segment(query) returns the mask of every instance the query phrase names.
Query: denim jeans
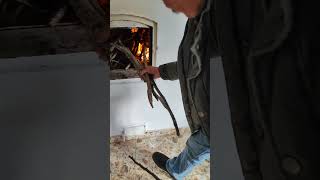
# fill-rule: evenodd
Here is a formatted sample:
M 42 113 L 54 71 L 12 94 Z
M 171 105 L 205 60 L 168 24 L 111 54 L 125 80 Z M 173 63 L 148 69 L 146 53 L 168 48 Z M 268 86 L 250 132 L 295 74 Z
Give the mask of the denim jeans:
M 166 167 L 169 173 L 178 180 L 181 180 L 192 171 L 193 168 L 208 159 L 210 159 L 210 145 L 209 140 L 202 130 L 198 130 L 191 134 L 186 143 L 186 147 L 184 149 L 178 156 L 168 160 L 166 163 Z

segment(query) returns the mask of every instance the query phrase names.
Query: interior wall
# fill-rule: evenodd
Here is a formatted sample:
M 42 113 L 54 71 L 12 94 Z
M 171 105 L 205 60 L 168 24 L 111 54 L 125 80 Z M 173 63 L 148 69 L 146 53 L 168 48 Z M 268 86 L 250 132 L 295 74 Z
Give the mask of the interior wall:
M 154 109 L 150 107 L 147 97 L 147 91 L 146 84 L 139 79 L 130 79 L 126 80 L 114 80 L 110 82 L 110 132 L 111 136 L 118 135 L 122 133 L 123 128 L 132 126 L 146 124 L 146 130 L 157 130 L 169 128 L 174 128 L 173 124 L 169 114 L 166 109 L 162 106 L 160 102 L 154 102 Z M 177 60 L 177 55 L 178 47 L 183 36 L 186 18 L 183 14 L 173 14 L 170 9 L 167 9 L 161 0 L 111 0 L 110 8 L 111 14 L 122 14 L 133 15 L 147 18 L 157 22 L 158 29 L 157 36 L 157 48 L 155 64 L 156 66 Z M 166 81 L 159 79 L 161 80 L 155 80 L 159 88 L 166 98 L 177 120 L 178 125 L 181 127 L 187 127 L 187 122 L 184 113 L 179 84 L 179 81 Z
M 1 144 L 0 153 L 0 180 L 74 180 L 105 179 L 108 175 L 108 162 L 109 157 L 106 151 L 108 147 L 107 138 L 109 134 L 107 127 L 108 113 L 107 105 L 108 85 L 107 71 L 105 65 L 94 52 L 80 53 L 6 59 L 0 59 L 0 93 L 1 97 L 0 104 L 0 140 Z

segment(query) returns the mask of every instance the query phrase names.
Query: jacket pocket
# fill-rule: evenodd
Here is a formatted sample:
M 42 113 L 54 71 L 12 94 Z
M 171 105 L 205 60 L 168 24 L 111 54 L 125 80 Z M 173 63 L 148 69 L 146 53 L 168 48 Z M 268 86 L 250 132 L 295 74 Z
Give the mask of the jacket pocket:
M 202 71 L 200 75 L 196 78 L 190 81 L 190 88 L 193 101 L 195 107 L 198 115 L 199 123 L 206 133 L 209 133 L 210 122 L 209 115 L 210 98 L 208 92 L 209 94 L 207 87 L 209 87 L 209 82 L 207 78 L 207 75 L 205 71 Z

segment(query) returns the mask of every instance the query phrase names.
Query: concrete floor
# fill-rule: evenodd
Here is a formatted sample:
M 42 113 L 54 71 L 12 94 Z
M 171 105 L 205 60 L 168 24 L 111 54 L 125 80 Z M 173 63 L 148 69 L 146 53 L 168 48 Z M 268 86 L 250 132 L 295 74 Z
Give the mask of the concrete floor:
M 152 176 L 143 170 L 131 160 L 128 156 L 133 156 L 137 162 L 141 164 L 146 167 L 155 174 L 162 180 L 171 179 L 168 175 L 156 166 L 152 159 L 152 153 L 156 151 L 162 152 L 171 158 L 177 155 L 184 149 L 186 141 L 190 135 L 190 132 L 189 128 L 181 128 L 181 137 L 177 137 L 174 129 L 164 130 L 152 132 L 149 132 L 142 136 L 137 136 L 123 142 L 122 138 L 119 136 L 111 137 L 110 146 L 111 150 L 110 154 L 111 174 L 111 180 L 121 180 L 125 179 L 134 180 L 149 180 L 154 179 Z M 201 165 L 195 168 L 190 175 L 186 177 L 186 180 L 210 180 L 210 164 L 208 160 Z

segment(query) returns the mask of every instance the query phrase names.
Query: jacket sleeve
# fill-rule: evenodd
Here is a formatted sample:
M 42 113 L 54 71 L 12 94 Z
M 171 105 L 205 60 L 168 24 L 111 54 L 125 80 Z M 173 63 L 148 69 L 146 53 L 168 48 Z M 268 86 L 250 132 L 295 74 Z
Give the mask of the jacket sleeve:
M 177 65 L 177 61 L 173 62 L 165 64 L 159 66 L 160 77 L 165 80 L 177 80 L 178 78 Z

